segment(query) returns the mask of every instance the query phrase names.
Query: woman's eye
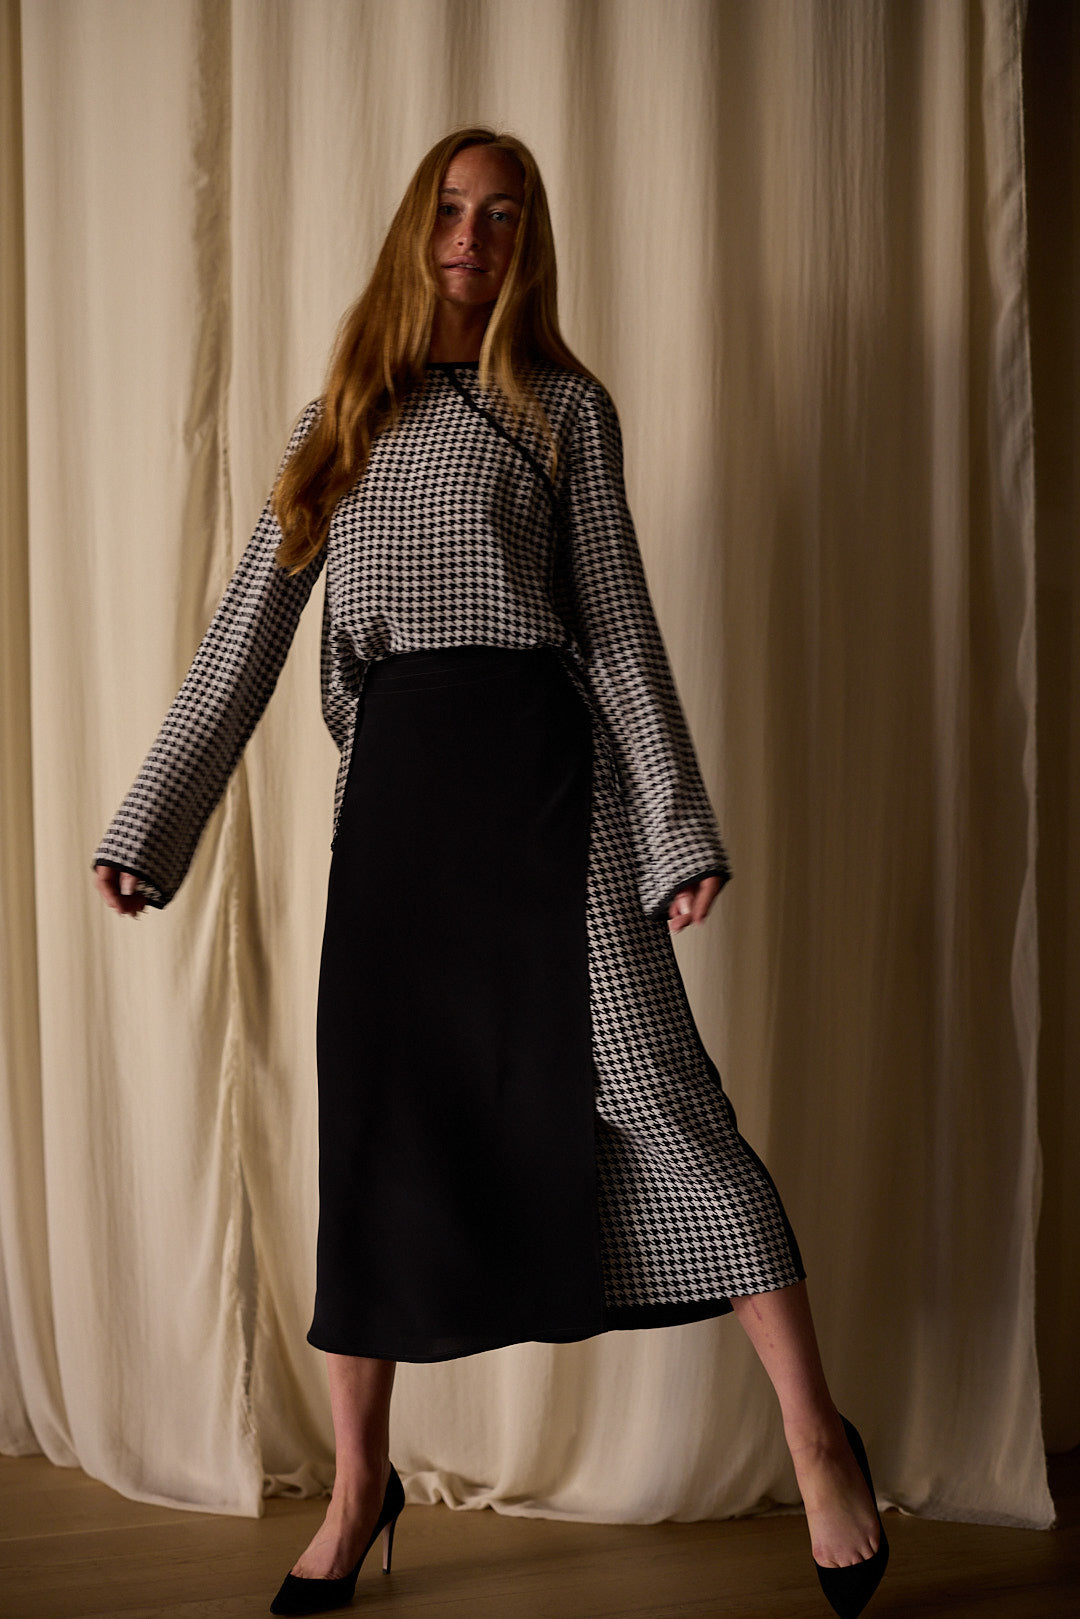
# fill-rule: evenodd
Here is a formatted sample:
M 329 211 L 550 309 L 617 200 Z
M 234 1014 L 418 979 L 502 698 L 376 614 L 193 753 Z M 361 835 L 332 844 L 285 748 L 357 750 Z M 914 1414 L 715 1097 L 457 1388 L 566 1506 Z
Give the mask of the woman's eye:
M 506 211 L 498 210 L 493 210 L 490 215 L 494 219 L 512 223 L 512 217 Z M 437 211 L 440 215 L 445 211 L 456 212 L 456 205 L 447 203 L 438 205 Z

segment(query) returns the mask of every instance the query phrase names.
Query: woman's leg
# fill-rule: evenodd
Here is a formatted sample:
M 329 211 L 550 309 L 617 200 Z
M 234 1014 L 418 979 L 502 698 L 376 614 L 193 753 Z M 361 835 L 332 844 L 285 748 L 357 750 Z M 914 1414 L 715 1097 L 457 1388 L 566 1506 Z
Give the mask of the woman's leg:
M 333 1490 L 325 1521 L 290 1572 L 298 1577 L 335 1579 L 349 1572 L 361 1554 L 378 1519 L 390 1473 L 389 1442 L 389 1413 L 396 1361 L 326 1353 L 336 1451 L 336 1468 Z
M 780 1403 L 785 1434 L 806 1511 L 814 1559 L 823 1567 L 846 1567 L 872 1556 L 879 1541 L 877 1514 L 848 1442 L 828 1389 L 816 1339 L 805 1281 L 772 1292 L 732 1298 L 732 1305 L 771 1381 Z

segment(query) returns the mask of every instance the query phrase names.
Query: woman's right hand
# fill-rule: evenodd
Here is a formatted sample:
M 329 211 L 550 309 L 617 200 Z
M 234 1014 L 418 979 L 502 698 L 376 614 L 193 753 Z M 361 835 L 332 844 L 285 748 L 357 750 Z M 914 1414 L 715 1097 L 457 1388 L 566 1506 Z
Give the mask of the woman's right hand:
M 136 918 L 146 905 L 146 896 L 136 891 L 137 878 L 133 875 L 109 864 L 99 864 L 94 868 L 95 884 L 102 897 L 109 906 L 119 912 Z

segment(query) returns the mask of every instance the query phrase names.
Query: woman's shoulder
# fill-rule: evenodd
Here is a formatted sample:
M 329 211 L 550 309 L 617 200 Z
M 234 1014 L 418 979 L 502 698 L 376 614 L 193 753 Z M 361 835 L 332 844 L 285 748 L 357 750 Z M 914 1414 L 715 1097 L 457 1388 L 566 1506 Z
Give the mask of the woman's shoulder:
M 308 403 L 295 419 L 280 465 L 279 474 L 299 446 L 307 436 L 322 412 L 323 398 L 319 396 Z
M 308 433 L 320 416 L 324 407 L 324 400 L 322 394 L 307 403 L 297 418 L 293 430 L 293 438 L 298 442 Z
M 592 374 L 583 372 L 555 361 L 546 358 L 530 363 L 529 378 L 546 407 L 554 407 L 564 427 L 572 428 L 580 416 L 591 417 L 607 417 L 616 415 L 614 403 L 608 390 L 602 382 Z
M 621 442 L 622 431 L 619 413 L 611 393 L 604 383 L 594 375 L 563 366 L 553 366 L 554 379 L 551 385 L 560 396 L 562 436 L 570 453 L 589 453 L 589 447 L 602 443 Z
M 593 374 L 544 356 L 540 356 L 526 363 L 531 373 L 549 379 L 574 390 L 580 395 L 589 390 L 599 390 L 605 393 L 604 385 Z

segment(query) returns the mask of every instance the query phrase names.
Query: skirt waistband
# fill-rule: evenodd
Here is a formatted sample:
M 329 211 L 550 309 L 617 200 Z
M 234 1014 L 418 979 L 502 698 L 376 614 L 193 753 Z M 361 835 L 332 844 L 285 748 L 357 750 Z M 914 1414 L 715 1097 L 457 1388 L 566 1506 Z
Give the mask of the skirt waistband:
M 373 661 L 367 667 L 363 682 L 363 693 L 399 691 L 487 678 L 546 666 L 559 659 L 554 645 L 520 648 L 511 648 L 485 644 L 456 646 L 391 654 Z

